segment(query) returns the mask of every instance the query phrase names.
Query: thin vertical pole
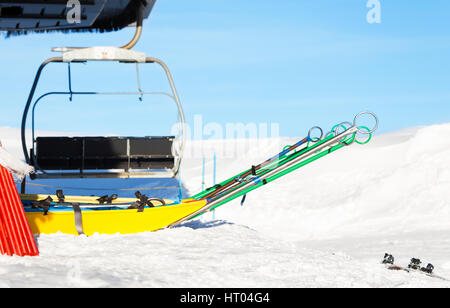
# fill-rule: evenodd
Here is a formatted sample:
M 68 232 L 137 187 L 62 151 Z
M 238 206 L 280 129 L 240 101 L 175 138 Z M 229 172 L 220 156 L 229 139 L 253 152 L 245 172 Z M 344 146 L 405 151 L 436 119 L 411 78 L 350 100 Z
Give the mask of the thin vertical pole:
M 179 202 L 181 205 L 183 197 L 182 185 L 181 168 L 180 168 L 178 173 L 179 183 Z
M 216 184 L 217 164 L 217 157 L 215 151 L 214 154 L 214 165 L 213 169 L 214 167 L 213 172 L 213 186 L 217 185 Z
M 71 70 L 70 61 L 68 64 L 68 77 L 69 93 L 70 93 L 69 100 L 71 102 L 73 101 L 73 97 L 72 84 L 72 79 Z
M 205 172 L 206 164 L 206 160 L 207 159 L 203 158 L 202 167 L 202 191 L 206 190 L 205 189 Z
M 26 192 L 26 176 L 25 176 L 22 181 L 21 184 L 21 194 L 25 194 Z
M 214 152 L 213 163 L 213 186 L 217 185 L 216 184 L 217 165 L 217 159 L 216 152 Z M 214 221 L 215 219 L 215 210 L 213 210 L 213 214 L 212 217 Z

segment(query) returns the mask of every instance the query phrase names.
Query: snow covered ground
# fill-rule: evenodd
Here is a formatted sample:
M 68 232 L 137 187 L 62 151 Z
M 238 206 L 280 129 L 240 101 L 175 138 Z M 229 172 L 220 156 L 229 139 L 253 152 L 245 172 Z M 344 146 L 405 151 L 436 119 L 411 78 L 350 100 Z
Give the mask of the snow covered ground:
M 406 265 L 411 257 L 415 257 L 434 264 L 438 275 L 450 278 L 450 137 L 450 124 L 410 129 L 375 137 L 372 143 L 364 146 L 354 145 L 326 157 L 249 195 L 245 206 L 241 207 L 238 200 L 217 210 L 215 215 L 207 214 L 201 219 L 170 230 L 134 235 L 79 237 L 63 235 L 45 235 L 38 238 L 41 256 L 36 258 L 0 257 L 0 287 L 34 286 L 59 287 L 67 286 L 92 287 L 361 287 L 450 287 L 450 282 L 428 277 L 419 273 L 394 272 L 386 270 L 380 263 L 385 252 L 393 253 L 400 265 Z M 212 184 L 212 158 L 214 151 L 218 156 L 218 180 L 224 179 L 278 152 L 284 145 L 294 143 L 295 139 L 275 139 L 253 143 L 247 140 L 233 141 L 191 141 L 188 147 L 182 173 L 186 189 L 193 194 L 201 189 L 202 157 L 207 157 L 207 186 Z M 0 128 L 0 139 L 11 152 L 20 153 L 17 129 Z

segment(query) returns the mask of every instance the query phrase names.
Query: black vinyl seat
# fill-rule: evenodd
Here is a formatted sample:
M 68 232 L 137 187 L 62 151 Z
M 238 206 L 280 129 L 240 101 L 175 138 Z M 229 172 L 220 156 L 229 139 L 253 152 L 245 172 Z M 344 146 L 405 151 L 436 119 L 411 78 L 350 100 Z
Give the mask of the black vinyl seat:
M 131 170 L 147 170 L 170 169 L 174 168 L 175 162 L 175 158 L 172 153 L 172 147 L 175 137 L 170 136 L 168 137 L 40 137 L 36 138 L 36 153 L 31 152 L 32 161 L 36 169 L 43 171 L 56 171 L 79 170 L 82 175 L 84 171 L 93 170 L 97 170 L 118 169 L 127 172 Z

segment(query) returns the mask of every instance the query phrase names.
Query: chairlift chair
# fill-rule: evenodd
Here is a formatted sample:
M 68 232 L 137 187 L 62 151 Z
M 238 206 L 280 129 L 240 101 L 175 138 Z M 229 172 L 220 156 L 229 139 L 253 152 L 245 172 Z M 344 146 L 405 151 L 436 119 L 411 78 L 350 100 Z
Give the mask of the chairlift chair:
M 90 48 L 61 48 L 53 50 L 62 52 L 62 56 L 51 58 L 42 63 L 38 70 L 25 107 L 22 121 L 21 134 L 23 151 L 26 161 L 35 168 L 36 172 L 32 175 L 31 179 L 104 178 L 167 178 L 174 177 L 178 174 L 183 154 L 185 142 L 185 116 L 169 69 L 161 60 L 147 57 L 144 53 L 133 51 L 128 48 L 104 47 L 92 47 Z M 178 136 L 151 137 L 36 137 L 35 124 L 35 111 L 39 103 L 48 96 L 68 96 L 71 100 L 72 96 L 95 95 L 143 95 L 167 95 L 175 104 L 178 110 L 179 132 Z M 91 61 L 105 61 L 136 64 L 138 87 L 138 91 L 132 92 L 72 92 L 70 64 L 85 63 Z M 62 92 L 48 92 L 35 99 L 35 92 L 44 68 L 51 63 L 68 64 L 69 90 Z M 138 64 L 158 64 L 165 72 L 172 93 L 158 92 L 144 92 L 140 88 Z M 27 143 L 27 132 L 26 128 L 28 116 L 31 111 L 31 126 L 32 141 L 31 148 Z

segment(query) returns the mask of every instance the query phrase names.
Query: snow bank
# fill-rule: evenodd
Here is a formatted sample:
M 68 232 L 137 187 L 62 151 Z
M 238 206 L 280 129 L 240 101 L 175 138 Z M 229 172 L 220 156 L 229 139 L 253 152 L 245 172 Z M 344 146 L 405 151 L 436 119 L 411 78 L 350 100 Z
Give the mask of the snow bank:
M 41 254 L 39 258 L 18 258 L 0 257 L 0 286 L 8 287 L 21 286 L 34 287 L 44 284 L 50 287 L 59 286 L 96 287 L 100 286 L 151 287 L 436 287 L 449 287 L 450 283 L 422 275 L 388 271 L 379 263 L 385 252 L 394 253 L 400 265 L 406 265 L 410 258 L 415 257 L 434 264 L 439 275 L 450 278 L 450 194 L 448 189 L 450 182 L 450 124 L 409 129 L 375 137 L 372 143 L 364 146 L 354 145 L 336 152 L 250 194 L 244 207 L 240 206 L 238 200 L 217 210 L 213 222 L 211 214 L 177 228 L 160 232 L 129 235 L 78 237 L 63 235 L 47 235 L 38 237 Z M 202 158 L 207 157 L 206 186 L 212 185 L 212 160 L 214 151 L 218 154 L 217 180 L 223 180 L 277 153 L 284 145 L 296 142 L 297 138 L 255 141 L 190 141 L 182 171 L 183 183 L 192 194 L 198 192 L 202 185 Z M 0 137 L 9 151 L 21 155 L 17 130 L 0 128 Z
M 64 235 L 48 235 L 39 237 L 41 256 L 36 258 L 20 258 L 0 257 L 0 287 L 33 287 L 45 285 L 47 287 L 119 287 L 135 288 L 146 287 L 273 287 L 408 287 L 431 287 L 450 286 L 448 283 L 419 274 L 408 274 L 404 272 L 390 272 L 379 264 L 379 258 L 359 259 L 343 252 L 327 250 L 323 247 L 305 248 L 304 245 L 283 241 L 274 241 L 251 229 L 225 222 L 199 223 L 191 223 L 183 227 L 152 233 L 146 233 L 135 235 L 80 237 Z
M 418 231 L 432 229 L 448 229 L 450 218 L 450 195 L 448 191 L 450 180 L 450 140 L 447 136 L 450 132 L 450 124 L 410 129 L 385 135 L 375 136 L 373 141 L 368 145 L 356 145 L 343 149 L 305 167 L 249 195 L 245 205 L 241 208 L 238 200 L 217 210 L 215 217 L 245 225 L 279 238 L 290 238 L 300 240 L 321 240 Z M 269 157 L 281 149 L 280 144 L 292 144 L 297 140 L 292 138 L 291 142 L 276 140 L 274 146 L 249 152 L 231 161 L 218 161 L 218 168 L 220 179 L 224 179 Z M 196 192 L 201 181 L 199 169 L 200 161 L 189 161 L 185 162 L 185 178 L 193 179 L 193 184 L 186 180 L 186 185 L 191 192 Z M 212 153 L 207 153 L 206 157 L 212 157 Z M 211 174 L 211 164 L 207 172 Z

